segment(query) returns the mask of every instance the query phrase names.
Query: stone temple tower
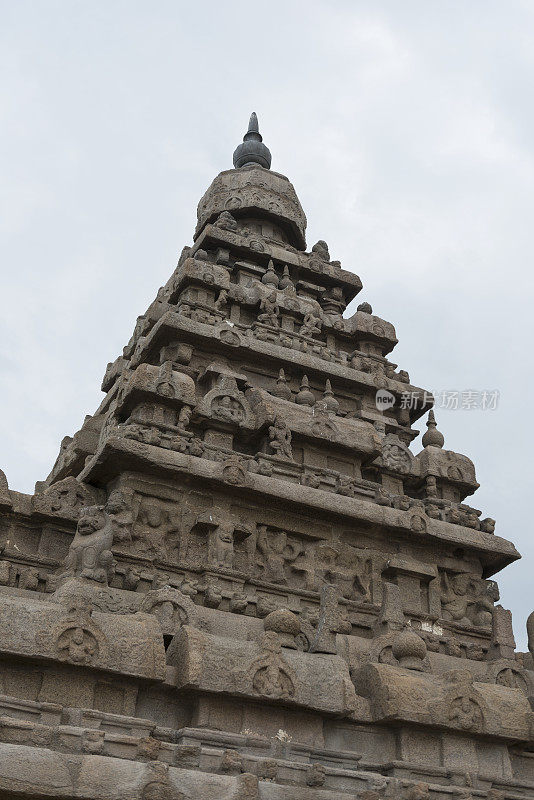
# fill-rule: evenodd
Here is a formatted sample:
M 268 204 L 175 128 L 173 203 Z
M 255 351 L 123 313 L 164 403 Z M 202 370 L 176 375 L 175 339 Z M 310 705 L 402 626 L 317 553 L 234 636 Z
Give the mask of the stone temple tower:
M 534 665 L 531 653 L 516 653 L 509 612 L 500 605 L 494 574 L 519 557 L 513 545 L 494 533 L 495 522 L 464 502 L 478 488 L 473 462 L 445 448 L 432 411 L 433 399 L 387 357 L 397 342 L 393 325 L 375 315 L 367 301 L 349 318 L 343 312 L 363 286 L 357 276 L 334 261 L 324 240 L 306 249 L 306 218 L 291 182 L 273 170 L 254 115 L 231 168 L 218 175 L 200 201 L 193 247 L 184 247 L 175 271 L 137 323 L 131 339 L 104 375 L 102 404 L 73 437 L 66 437 L 51 473 L 31 497 L 11 490 L 0 472 L 0 798 L 91 800 L 494 800 L 534 798 Z M 428 427 L 418 454 L 409 449 L 423 415 Z

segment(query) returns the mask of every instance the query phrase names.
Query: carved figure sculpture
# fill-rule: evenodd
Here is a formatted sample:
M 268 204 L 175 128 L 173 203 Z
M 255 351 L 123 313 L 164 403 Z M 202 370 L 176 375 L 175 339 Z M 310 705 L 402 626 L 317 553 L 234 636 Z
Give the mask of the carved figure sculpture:
M 111 519 L 113 534 L 113 542 L 131 541 L 134 518 L 133 512 L 129 503 L 119 490 L 115 490 L 110 493 L 106 506 L 106 510 Z
M 318 548 L 318 555 L 321 562 L 317 569 L 318 576 L 324 584 L 334 584 L 344 598 L 354 600 L 368 599 L 369 595 L 371 575 L 371 560 L 360 557 L 352 547 L 338 544 L 335 546 L 323 545 Z
M 184 405 L 180 410 L 177 422 L 177 426 L 180 434 L 183 436 L 191 437 L 191 432 L 187 430 L 191 417 L 192 413 L 192 409 L 190 406 Z
M 210 539 L 209 555 L 208 556 L 210 565 L 217 567 L 231 569 L 233 568 L 234 549 L 234 524 L 227 522 L 221 522 L 211 534 Z
M 494 605 L 499 599 L 498 585 L 493 581 L 485 581 L 467 573 L 456 574 L 451 578 L 444 572 L 441 597 L 443 619 L 480 627 L 491 627 L 494 610 Z
M 245 420 L 246 414 L 245 408 L 243 403 L 244 399 L 243 393 L 239 391 L 235 379 L 230 376 L 222 376 L 219 381 L 218 389 L 212 393 L 208 393 L 208 398 L 211 394 L 211 413 L 214 417 L 226 421 L 239 424 Z
M 106 657 L 107 650 L 105 637 L 100 629 L 93 620 L 89 604 L 84 599 L 74 598 L 70 606 L 67 616 L 51 631 L 43 635 L 45 641 L 50 640 L 59 658 L 63 660 L 78 664 L 86 664 L 94 662 L 98 657 Z
M 282 417 L 277 416 L 273 425 L 269 427 L 269 436 L 270 440 L 269 445 L 273 453 L 283 458 L 289 459 L 293 458 L 291 443 L 292 437 L 291 431 L 285 423 Z
M 279 327 L 279 320 L 280 310 L 277 301 L 277 294 L 275 290 L 270 294 L 261 300 L 260 305 L 261 312 L 258 316 L 258 321 L 266 325 L 273 327 Z
M 214 304 L 215 309 L 220 310 L 226 306 L 228 302 L 228 291 L 224 289 L 221 289 Z
M 443 573 L 443 590 L 441 594 L 442 612 L 443 619 L 469 624 L 471 621 L 468 617 L 467 613 L 469 604 L 472 600 L 469 592 L 471 580 L 471 576 L 467 574 L 459 574 L 455 575 L 451 578 L 445 573 Z
M 412 456 L 408 448 L 393 434 L 388 434 L 384 440 L 382 452 L 382 459 L 384 466 L 392 470 L 403 473 L 408 472 L 411 466 Z
M 489 580 L 480 582 L 480 591 L 476 599 L 473 619 L 473 623 L 478 626 L 487 627 L 491 627 L 494 611 L 495 603 L 499 601 L 500 597 L 498 586 L 495 581 Z
M 258 537 L 257 544 L 258 548 L 264 557 L 264 570 L 263 575 L 266 580 L 275 583 L 287 583 L 286 566 L 294 562 L 302 551 L 302 547 L 289 540 L 285 532 L 268 533 L 267 526 L 261 525 L 258 529 Z
M 218 227 L 234 232 L 237 231 L 237 222 L 233 216 L 229 211 L 222 211 L 219 215 L 214 224 Z
M 322 324 L 321 320 L 313 313 L 307 313 L 304 317 L 303 323 L 299 331 L 300 335 L 308 338 L 312 338 L 316 336 L 321 332 Z
M 113 533 L 111 520 L 103 506 L 90 506 L 82 509 L 74 538 L 70 546 L 68 555 L 65 563 L 66 567 L 65 575 L 75 576 L 107 584 L 113 572 L 114 561 L 111 549 L 113 542 Z

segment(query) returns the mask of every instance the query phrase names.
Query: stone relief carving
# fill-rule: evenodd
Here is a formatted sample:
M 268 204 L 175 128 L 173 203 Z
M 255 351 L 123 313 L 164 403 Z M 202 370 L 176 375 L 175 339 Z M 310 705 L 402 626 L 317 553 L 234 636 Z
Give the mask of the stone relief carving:
M 75 576 L 107 584 L 114 571 L 114 561 L 111 549 L 113 542 L 113 532 L 111 520 L 103 506 L 88 506 L 81 511 L 75 535 L 66 558 L 64 576 Z
M 291 538 L 284 531 L 270 532 L 265 524 L 258 526 L 257 547 L 261 555 L 256 564 L 259 569 L 259 574 L 265 581 L 282 584 L 288 582 L 288 570 L 302 552 L 303 548 L 302 544 Z
M 107 659 L 107 644 L 105 636 L 93 619 L 90 603 L 82 598 L 73 598 L 66 617 L 59 622 L 53 630 L 39 635 L 40 640 L 46 650 L 53 650 L 58 659 L 81 665 L 91 664 L 100 659 Z
M 198 409 L 199 413 L 233 425 L 253 425 L 253 419 L 252 412 L 243 392 L 238 389 L 236 378 L 230 375 L 222 374 L 218 379 L 216 386 L 208 392 L 199 404 Z
M 447 691 L 442 704 L 442 709 L 445 713 L 445 718 L 462 730 L 475 732 L 483 729 L 485 715 L 483 698 L 473 687 L 473 679 L 468 670 L 455 670 L 449 674 L 450 687 Z
M 34 495 L 32 502 L 36 511 L 71 518 L 76 518 L 83 507 L 98 503 L 101 493 L 93 488 L 81 483 L 72 477 L 68 477 L 46 488 L 42 493 Z
M 292 669 L 283 656 L 278 634 L 273 631 L 266 631 L 262 638 L 260 655 L 254 660 L 249 669 L 249 673 L 254 691 L 259 695 L 275 699 L 291 699 L 295 694 L 296 679 Z
M 224 480 L 233 485 L 244 485 L 247 481 L 247 470 L 242 461 L 237 455 L 231 455 L 221 463 L 221 473 Z
M 280 324 L 280 308 L 277 299 L 277 294 L 276 290 L 261 299 L 260 304 L 260 313 L 258 316 L 258 322 L 273 328 L 279 328 Z
M 411 472 L 413 460 L 413 455 L 402 441 L 394 434 L 387 434 L 383 441 L 381 458 L 384 466 L 392 470 L 403 473 Z
M 317 549 L 318 557 L 318 566 L 317 573 L 321 581 L 326 584 L 332 584 L 336 586 L 342 597 L 352 600 L 369 600 L 372 571 L 372 563 L 369 557 L 347 544 L 336 542 L 335 543 L 319 545 Z
M 174 786 L 170 781 L 168 775 L 169 765 L 160 761 L 153 761 L 150 765 L 148 771 L 148 777 L 141 790 L 141 800 L 186 800 L 185 795 Z
M 202 565 L 214 569 L 232 570 L 242 572 L 250 572 L 251 557 L 247 542 L 252 533 L 252 529 L 241 521 L 233 517 L 220 516 L 207 512 L 199 515 L 192 526 L 187 538 L 186 553 L 186 561 L 195 566 Z
M 498 587 L 494 581 L 485 581 L 468 573 L 458 573 L 450 577 L 445 571 L 441 575 L 442 584 L 441 593 L 442 615 L 444 619 L 464 625 L 472 625 L 482 627 L 490 627 L 492 623 L 494 604 L 499 598 Z
M 158 590 L 150 591 L 144 596 L 139 610 L 143 612 L 153 614 L 159 621 L 164 633 L 174 635 L 182 625 L 188 624 L 189 619 L 188 606 L 189 599 L 179 591 L 169 586 L 166 586 Z
M 529 696 L 530 692 L 529 684 L 524 674 L 520 669 L 510 665 L 502 666 L 497 672 L 495 676 L 495 682 L 496 684 L 510 688 L 520 689 L 525 695 Z
M 272 426 L 269 427 L 269 447 L 274 454 L 282 458 L 292 460 L 293 456 L 291 444 L 292 438 L 292 433 L 282 417 L 277 415 Z
M 211 533 L 208 551 L 208 563 L 212 566 L 222 568 L 233 569 L 234 563 L 234 523 L 222 521 Z
M 180 507 L 175 503 L 148 496 L 139 496 L 138 501 L 138 509 L 133 532 L 133 552 L 152 558 L 172 555 L 176 558 L 178 554 L 181 528 Z
M 122 542 L 128 542 L 132 540 L 132 533 L 134 521 L 134 514 L 131 506 L 131 502 L 118 490 L 114 490 L 110 494 L 106 504 L 106 510 L 110 518 L 113 532 L 113 542 L 117 543 Z
M 214 223 L 214 225 L 220 228 L 233 232 L 237 232 L 237 223 L 235 219 L 232 214 L 228 211 L 222 211 Z
M 298 334 L 307 338 L 315 338 L 320 334 L 322 327 L 322 320 L 315 314 L 311 313 L 307 313 L 304 317 L 303 323 Z

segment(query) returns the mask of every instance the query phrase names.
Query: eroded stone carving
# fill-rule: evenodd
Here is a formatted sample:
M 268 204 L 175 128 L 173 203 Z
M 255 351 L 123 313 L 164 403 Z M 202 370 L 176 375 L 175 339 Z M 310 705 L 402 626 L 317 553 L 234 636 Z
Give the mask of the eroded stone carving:
M 188 598 L 179 591 L 169 586 L 166 586 L 160 589 L 148 592 L 143 599 L 140 607 L 140 611 L 152 614 L 157 617 L 164 633 L 171 634 L 175 634 L 181 626 L 189 623 Z
M 274 423 L 269 428 L 269 446 L 272 452 L 280 457 L 288 459 L 292 459 L 292 447 L 291 449 L 292 433 L 281 416 L 276 416 Z
M 111 550 L 113 542 L 113 532 L 111 520 L 103 506 L 90 506 L 83 509 L 80 514 L 75 536 L 70 546 L 63 575 L 79 577 L 107 584 L 114 571 L 114 559 Z
M 293 564 L 302 551 L 302 545 L 293 540 L 283 531 L 269 531 L 266 525 L 260 525 L 258 529 L 257 547 L 263 557 L 258 563 L 261 575 L 265 580 L 275 583 L 286 583 L 288 579 L 287 569 Z
M 158 761 L 154 761 L 150 766 L 148 770 L 148 777 L 141 790 L 141 800 L 186 800 L 186 796 L 171 783 L 168 776 L 169 766 L 163 762 Z
M 443 618 L 466 625 L 474 625 L 487 627 L 491 626 L 495 600 L 499 599 L 498 589 L 494 581 L 483 581 L 467 573 L 459 573 L 449 577 L 447 573 L 442 572 L 442 587 L 441 598 Z
M 277 699 L 289 699 L 295 695 L 295 677 L 292 669 L 282 655 L 282 649 L 277 632 L 267 630 L 262 637 L 261 652 L 249 668 L 253 688 L 255 692 L 262 696 Z
M 94 663 L 100 658 L 105 657 L 107 649 L 105 637 L 100 629 L 93 620 L 89 604 L 81 599 L 74 599 L 70 606 L 67 616 L 61 621 L 51 633 L 50 637 L 58 658 L 72 663 L 81 665 Z

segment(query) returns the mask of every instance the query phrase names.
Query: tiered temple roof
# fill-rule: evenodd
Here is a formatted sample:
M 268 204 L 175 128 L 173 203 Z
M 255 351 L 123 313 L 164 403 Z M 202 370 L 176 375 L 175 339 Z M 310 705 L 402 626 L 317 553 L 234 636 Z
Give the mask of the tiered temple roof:
M 74 436 L 65 438 L 53 469 L 31 497 L 0 486 L 0 797 L 130 800 L 346 800 L 489 798 L 534 798 L 533 654 L 515 652 L 510 612 L 501 607 L 494 574 L 519 557 L 514 545 L 495 533 L 495 522 L 465 502 L 479 487 L 470 458 L 447 449 L 434 417 L 432 393 L 411 384 L 408 372 L 389 360 L 397 341 L 394 326 L 376 315 L 367 301 L 346 317 L 347 306 L 362 290 L 360 278 L 333 258 L 324 240 L 306 249 L 306 218 L 291 182 L 274 170 L 254 113 L 232 168 L 218 175 L 200 201 L 193 246 L 184 248 L 172 276 L 137 322 L 131 339 L 104 375 L 102 404 Z M 409 449 L 424 418 L 428 427 L 419 453 Z

